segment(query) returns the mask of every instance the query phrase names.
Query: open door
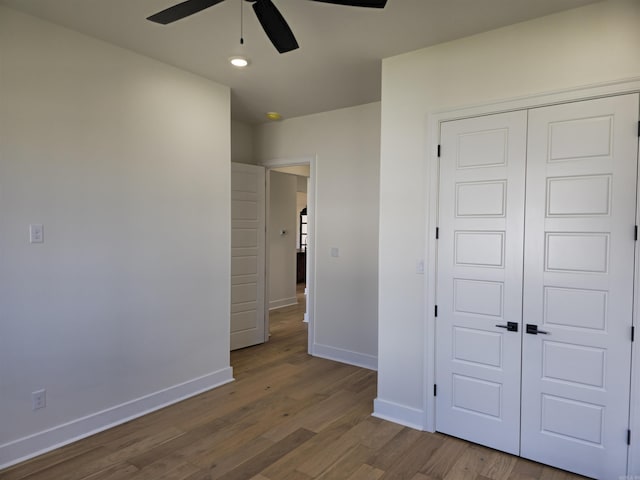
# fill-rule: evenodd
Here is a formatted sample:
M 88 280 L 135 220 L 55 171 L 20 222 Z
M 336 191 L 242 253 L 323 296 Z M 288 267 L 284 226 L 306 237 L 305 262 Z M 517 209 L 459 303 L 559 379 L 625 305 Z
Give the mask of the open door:
M 231 350 L 242 348 L 261 343 L 266 341 L 265 289 L 265 168 L 260 166 L 232 163 L 231 176 L 231 221 L 232 227 L 231 250 Z

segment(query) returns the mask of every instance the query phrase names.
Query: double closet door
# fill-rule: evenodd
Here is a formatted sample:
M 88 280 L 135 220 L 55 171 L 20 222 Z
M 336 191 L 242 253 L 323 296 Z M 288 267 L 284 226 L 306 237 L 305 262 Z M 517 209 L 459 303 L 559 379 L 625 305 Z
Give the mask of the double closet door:
M 617 478 L 627 470 L 635 241 L 639 95 L 632 94 L 446 122 L 441 125 L 441 139 L 436 336 L 436 429 L 441 432 L 594 478 Z

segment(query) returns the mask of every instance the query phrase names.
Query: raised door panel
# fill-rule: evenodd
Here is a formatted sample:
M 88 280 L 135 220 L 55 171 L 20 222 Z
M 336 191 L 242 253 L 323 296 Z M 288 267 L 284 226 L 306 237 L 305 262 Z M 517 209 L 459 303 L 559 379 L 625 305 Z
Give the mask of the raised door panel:
M 522 405 L 522 456 L 596 478 L 617 478 L 626 471 L 627 448 L 626 441 L 629 413 L 629 391 L 634 271 L 634 237 L 638 143 L 634 127 L 638 121 L 638 94 L 532 109 L 529 114 L 523 323 L 537 325 L 544 334 L 525 334 L 523 338 Z
M 516 454 L 519 450 L 521 335 L 496 326 L 512 322 L 520 323 L 521 314 L 525 152 L 526 144 L 526 112 L 516 112 L 444 123 L 441 130 L 442 152 L 440 171 L 438 267 L 437 367 L 436 427 L 439 431 Z

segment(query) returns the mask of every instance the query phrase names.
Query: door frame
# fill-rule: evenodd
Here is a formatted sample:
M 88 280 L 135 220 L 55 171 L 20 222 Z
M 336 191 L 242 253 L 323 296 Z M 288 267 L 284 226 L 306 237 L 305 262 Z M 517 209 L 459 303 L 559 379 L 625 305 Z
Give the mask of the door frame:
M 316 282 L 315 273 L 316 259 L 315 255 L 316 221 L 315 207 L 316 203 L 316 167 L 317 155 L 313 154 L 307 156 L 287 158 L 280 158 L 265 160 L 261 164 L 266 170 L 266 178 L 269 178 L 269 173 L 272 168 L 295 166 L 310 166 L 310 174 L 308 184 L 307 200 L 308 238 L 306 260 L 306 308 L 305 319 L 308 323 L 308 353 L 313 355 L 313 350 L 315 335 L 315 286 Z M 269 326 L 268 322 L 269 308 L 268 304 L 269 280 L 269 258 L 268 231 L 265 237 L 266 261 L 265 283 L 266 287 L 265 298 L 265 319 L 267 331 Z M 269 183 L 267 181 L 266 198 L 267 228 L 269 220 Z
M 423 369 L 425 376 L 423 399 L 424 431 L 435 432 L 435 400 L 433 393 L 436 376 L 436 326 L 435 311 L 437 288 L 437 243 L 435 239 L 435 232 L 438 225 L 439 175 L 438 151 L 441 123 L 461 119 L 593 99 L 632 93 L 640 93 L 640 77 L 613 82 L 591 85 L 520 97 L 480 105 L 464 106 L 433 110 L 428 113 L 425 133 L 427 150 L 425 154 L 427 165 L 425 169 L 427 190 L 424 199 L 426 207 L 425 258 L 425 291 L 424 346 Z M 640 391 L 640 339 L 632 343 L 630 418 L 630 427 L 632 435 L 628 459 L 628 473 L 640 473 Z M 633 325 L 638 326 L 638 310 L 640 306 L 640 253 L 636 243 L 635 272 Z M 640 222 L 640 194 L 636 202 L 636 223 Z M 640 137 L 638 144 L 640 150 Z

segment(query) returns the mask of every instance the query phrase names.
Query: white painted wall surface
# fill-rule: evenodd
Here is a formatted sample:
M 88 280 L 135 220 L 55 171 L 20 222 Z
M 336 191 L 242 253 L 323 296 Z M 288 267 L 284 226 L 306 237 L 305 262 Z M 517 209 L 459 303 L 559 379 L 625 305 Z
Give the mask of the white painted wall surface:
M 375 368 L 377 364 L 377 315 L 379 158 L 380 104 L 375 103 L 258 126 L 256 130 L 256 153 L 261 159 L 299 158 L 317 155 L 316 186 L 316 304 L 314 320 L 315 336 L 314 354 Z M 339 257 L 330 257 L 331 247 L 339 248 Z
M 254 142 L 253 138 L 254 126 L 252 125 L 237 121 L 231 120 L 231 156 L 232 162 L 251 164 L 257 164 L 257 163 L 254 153 Z
M 202 78 L 0 6 L 0 466 L 200 391 L 231 380 L 229 363 L 230 157 L 229 89 Z M 28 244 L 28 224 L 44 224 L 44 244 Z M 31 408 L 31 391 L 47 389 L 47 408 L 33 412 Z
M 270 170 L 269 191 L 268 239 L 269 259 L 268 267 L 269 277 L 269 309 L 277 308 L 297 303 L 296 292 L 296 200 L 297 176 Z M 285 234 L 280 233 L 284 230 Z
M 481 104 L 597 83 L 624 79 L 640 75 L 640 3 L 636 0 L 607 1 L 383 60 L 380 234 L 379 329 L 379 380 L 376 412 L 416 426 L 424 425 L 425 414 L 424 329 L 427 304 L 425 276 L 416 274 L 416 262 L 425 257 L 426 235 L 427 163 L 435 143 L 427 137 L 429 112 Z
M 300 193 L 304 193 L 306 194 L 308 190 L 308 185 L 307 187 L 308 179 L 309 175 L 303 176 L 299 176 L 298 174 L 297 181 L 297 192 Z

